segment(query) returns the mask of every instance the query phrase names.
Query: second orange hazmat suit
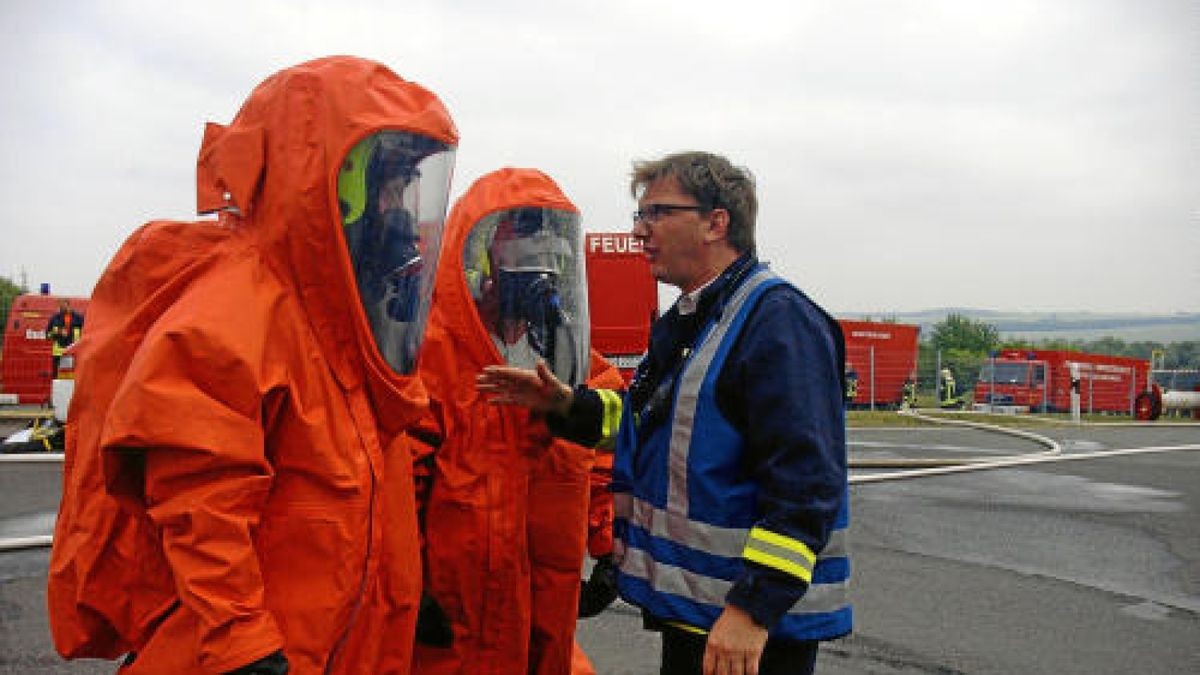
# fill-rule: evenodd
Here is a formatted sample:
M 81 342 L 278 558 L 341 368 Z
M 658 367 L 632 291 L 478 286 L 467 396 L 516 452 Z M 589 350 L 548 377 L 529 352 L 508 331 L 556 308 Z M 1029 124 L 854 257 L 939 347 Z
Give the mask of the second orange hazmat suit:
M 419 372 L 430 393 L 442 440 L 436 453 L 424 523 L 428 590 L 447 612 L 455 636 L 449 649 L 417 645 L 414 672 L 423 675 L 457 673 L 510 675 L 516 673 L 562 675 L 571 672 L 573 639 L 587 530 L 590 450 L 553 439 L 541 419 L 518 407 L 491 405 L 475 388 L 476 376 L 484 366 L 506 363 L 481 315 L 472 276 L 480 271 L 474 259 L 488 253 L 468 250 L 471 233 L 484 218 L 530 206 L 576 216 L 578 210 L 547 175 L 533 169 L 503 169 L 479 178 L 457 202 L 449 215 L 427 338 L 422 351 Z M 584 369 L 594 386 L 620 387 L 620 373 L 593 352 Z
M 55 646 L 63 656 L 113 658 L 132 653 L 120 672 L 174 675 L 229 672 L 281 651 L 293 673 L 408 673 L 422 578 L 409 446 L 403 431 L 425 413 L 425 391 L 399 360 L 387 357 L 362 299 L 343 222 L 349 222 L 341 174 L 368 138 L 441 147 L 450 162 L 458 138 L 452 121 L 438 98 L 379 64 L 350 57 L 319 59 L 276 74 L 258 87 L 229 126 L 208 125 L 198 165 L 198 210 L 225 210 L 220 222 L 154 223 L 132 235 L 98 282 L 81 345 L 76 390 L 69 421 L 62 504 L 57 522 L 49 572 L 49 615 Z M 428 188 L 422 217 L 441 225 L 450 168 L 445 163 L 403 166 L 423 170 L 420 186 Z M 400 172 L 414 188 L 417 171 Z

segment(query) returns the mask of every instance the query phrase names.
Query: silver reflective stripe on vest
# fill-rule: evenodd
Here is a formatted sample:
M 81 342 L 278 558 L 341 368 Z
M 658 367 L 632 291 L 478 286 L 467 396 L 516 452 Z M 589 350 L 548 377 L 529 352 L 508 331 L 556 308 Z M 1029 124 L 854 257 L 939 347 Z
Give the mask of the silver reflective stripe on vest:
M 689 547 L 705 551 L 719 556 L 733 558 L 741 556 L 750 529 L 722 527 L 690 520 L 685 515 L 673 513 L 655 507 L 651 503 L 624 492 L 613 494 L 615 516 L 643 529 L 653 537 L 686 543 Z M 845 557 L 847 553 L 845 528 L 832 531 L 825 547 L 817 556 L 818 563 L 823 559 Z
M 749 528 L 723 527 L 693 520 L 682 514 L 668 512 L 626 492 L 617 492 L 612 496 L 613 512 L 618 518 L 626 520 L 648 532 L 652 537 L 686 543 L 690 548 L 703 550 L 724 557 L 742 557 L 742 550 L 750 533 Z M 846 529 L 829 532 L 829 541 L 817 556 L 817 562 L 829 557 L 846 557 Z
M 626 518 L 629 522 L 644 529 L 654 537 L 685 543 L 690 547 L 724 557 L 740 557 L 746 541 L 749 530 L 740 528 L 727 528 L 689 520 L 685 514 L 658 509 L 648 502 L 637 498 L 628 493 L 614 493 L 614 510 L 617 516 Z
M 696 410 L 702 385 L 718 349 L 748 296 L 763 283 L 775 276 L 764 268 L 751 275 L 734 294 L 724 309 L 719 320 L 707 334 L 702 344 L 696 348 L 688 362 L 681 377 L 674 412 L 669 449 L 669 460 L 667 508 L 671 512 L 685 515 L 689 513 L 687 470 Z M 738 550 L 739 555 L 745 540 L 744 534 Z
M 679 567 L 653 560 L 649 553 L 635 547 L 626 547 L 620 571 L 627 575 L 643 579 L 657 592 L 676 595 L 709 605 L 720 607 L 726 604 L 726 596 L 732 587 L 732 582 L 701 575 Z M 787 613 L 795 616 L 833 612 L 845 607 L 847 599 L 847 585 L 845 581 L 831 584 L 811 584 L 806 593 Z
M 725 527 L 689 520 L 687 515 L 669 512 L 626 492 L 617 492 L 612 496 L 613 512 L 616 516 L 646 530 L 652 537 L 685 543 L 691 548 L 709 552 L 722 557 L 742 557 L 742 550 L 750 533 L 749 528 Z M 846 530 L 833 530 L 825 547 L 817 556 L 817 561 L 832 557 L 846 557 Z

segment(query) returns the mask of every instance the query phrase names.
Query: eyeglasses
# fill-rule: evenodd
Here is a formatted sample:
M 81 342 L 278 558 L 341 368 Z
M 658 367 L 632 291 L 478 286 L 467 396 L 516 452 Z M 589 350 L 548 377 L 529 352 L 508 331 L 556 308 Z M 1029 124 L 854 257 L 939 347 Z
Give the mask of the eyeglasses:
M 654 224 L 663 216 L 669 213 L 680 211 L 693 211 L 702 212 L 706 210 L 703 206 L 695 205 L 661 204 L 651 204 L 633 212 L 632 217 L 634 224 Z

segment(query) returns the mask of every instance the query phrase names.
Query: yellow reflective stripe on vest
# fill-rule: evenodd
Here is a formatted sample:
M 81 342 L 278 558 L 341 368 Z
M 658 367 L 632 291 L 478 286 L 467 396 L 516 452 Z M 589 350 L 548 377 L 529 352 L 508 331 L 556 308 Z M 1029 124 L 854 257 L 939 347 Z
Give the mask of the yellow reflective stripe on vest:
M 709 632 L 702 629 L 685 623 L 673 621 L 668 621 L 667 624 L 675 628 L 698 635 L 707 635 Z
M 619 428 L 623 405 L 622 398 L 617 392 L 607 389 L 598 389 L 597 392 L 601 399 L 603 406 L 601 437 L 596 446 L 602 449 L 613 449 Z
M 812 573 L 816 558 L 815 554 L 802 542 L 767 530 L 756 526 L 752 528 L 746 541 L 742 557 L 759 564 L 779 570 L 801 579 L 807 583 L 811 582 Z

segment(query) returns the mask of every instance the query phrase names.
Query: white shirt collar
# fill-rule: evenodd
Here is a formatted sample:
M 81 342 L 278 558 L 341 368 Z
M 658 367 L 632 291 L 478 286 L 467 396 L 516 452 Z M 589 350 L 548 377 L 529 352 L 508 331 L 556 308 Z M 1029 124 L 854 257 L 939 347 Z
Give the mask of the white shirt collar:
M 690 315 L 696 312 L 702 292 L 716 280 L 721 275 L 716 275 L 701 286 L 688 293 L 681 295 L 677 303 L 678 313 L 682 316 Z

